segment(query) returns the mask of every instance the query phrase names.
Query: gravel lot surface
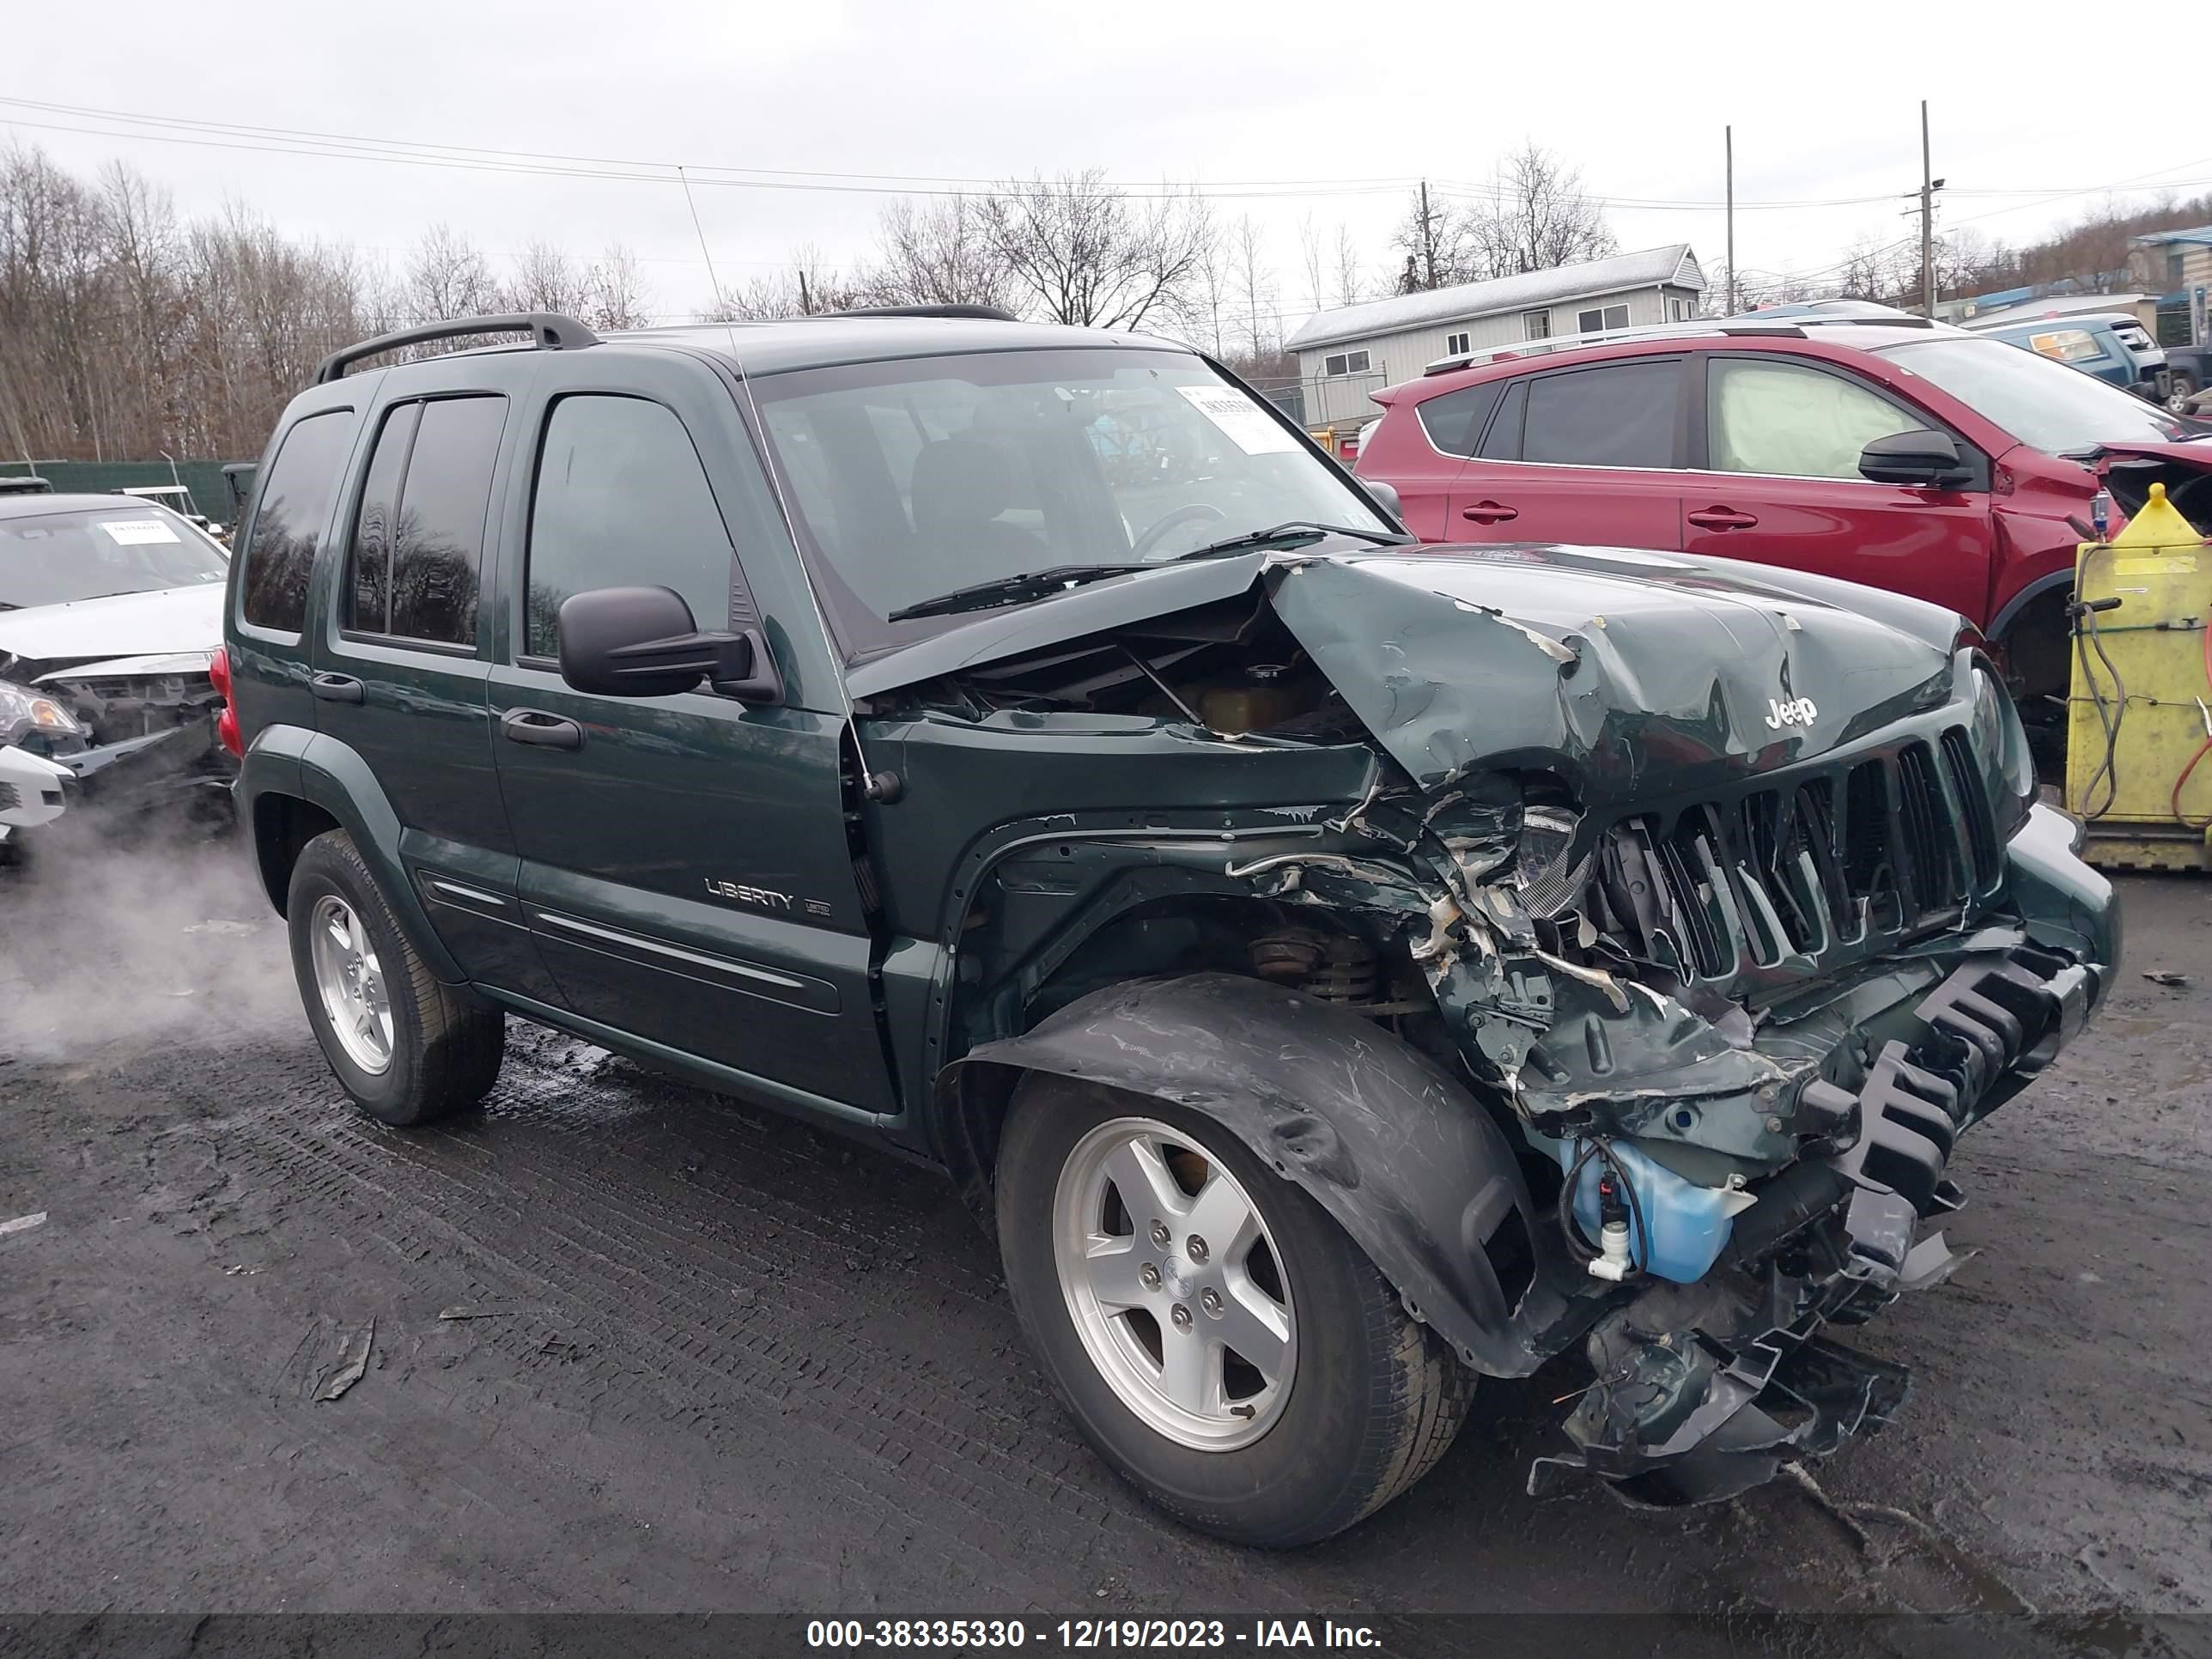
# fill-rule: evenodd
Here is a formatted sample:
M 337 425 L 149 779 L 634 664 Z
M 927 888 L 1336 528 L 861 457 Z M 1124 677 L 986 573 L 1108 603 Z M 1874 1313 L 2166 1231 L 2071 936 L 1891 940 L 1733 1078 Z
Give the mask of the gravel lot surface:
M 1792 1482 L 1689 1515 L 1634 1514 L 1595 1490 L 1540 1504 L 1521 1493 L 1528 1458 L 1553 1446 L 1574 1367 L 1484 1389 L 1474 1421 L 1424 1486 L 1352 1534 L 1291 1557 L 1218 1547 L 1154 1516 L 1083 1447 L 1022 1348 L 989 1246 L 942 1184 L 867 1150 L 670 1082 L 580 1042 L 514 1024 L 503 1078 L 486 1111 L 427 1133 L 381 1130 L 341 1097 L 306 1030 L 274 920 L 234 844 L 89 863 L 54 860 L 0 881 L 0 1222 L 44 1212 L 44 1223 L 0 1236 L 0 1612 L 743 1610 L 841 1613 L 1340 1612 L 1389 1622 L 1419 1612 L 1667 1611 L 1718 1636 L 1766 1612 L 2039 1611 L 2112 1651 L 2142 1634 L 2145 1614 L 2212 1612 L 2212 1231 L 2204 1224 L 2212 1149 L 2212 882 L 2126 881 L 2130 957 L 2115 1000 L 2054 1074 L 1966 1139 L 1952 1170 L 1972 1197 L 1949 1236 L 1982 1253 L 1948 1285 L 1896 1308 L 1851 1338 L 1917 1373 L 1901 1422 Z M 341 1399 L 317 1401 L 367 1341 L 365 1371 Z

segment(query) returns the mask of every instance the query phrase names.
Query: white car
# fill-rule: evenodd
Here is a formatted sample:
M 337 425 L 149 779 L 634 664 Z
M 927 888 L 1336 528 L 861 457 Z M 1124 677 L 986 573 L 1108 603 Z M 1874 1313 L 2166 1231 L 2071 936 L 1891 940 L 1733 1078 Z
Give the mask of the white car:
M 0 748 L 0 856 L 4 856 L 18 831 L 43 826 L 63 815 L 75 776 L 65 766 L 10 744 Z
M 204 795 L 227 784 L 232 769 L 213 732 L 221 702 L 209 677 L 212 654 L 220 643 L 228 557 L 221 546 L 186 520 L 157 505 L 117 495 L 0 495 L 0 746 L 60 767 L 82 785 L 87 804 L 144 805 L 179 793 Z

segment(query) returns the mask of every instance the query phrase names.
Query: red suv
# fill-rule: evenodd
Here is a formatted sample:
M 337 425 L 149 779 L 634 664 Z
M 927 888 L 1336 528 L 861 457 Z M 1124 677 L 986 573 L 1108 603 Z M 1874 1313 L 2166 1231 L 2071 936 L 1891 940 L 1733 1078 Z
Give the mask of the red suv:
M 1431 543 L 1551 542 L 1677 550 L 1814 571 L 1936 601 L 1965 615 L 1999 650 L 2032 718 L 2068 683 L 2066 605 L 2077 542 L 2092 536 L 2092 500 L 2101 483 L 2131 512 L 2155 479 L 2199 528 L 2212 529 L 2212 424 L 2171 415 L 2087 375 L 2004 343 L 1913 320 L 1807 317 L 1780 323 L 1741 319 L 1660 329 L 1636 337 L 1505 348 L 1433 364 L 1423 379 L 1372 394 L 1386 412 L 1363 444 L 1355 471 L 1396 488 L 1407 528 Z

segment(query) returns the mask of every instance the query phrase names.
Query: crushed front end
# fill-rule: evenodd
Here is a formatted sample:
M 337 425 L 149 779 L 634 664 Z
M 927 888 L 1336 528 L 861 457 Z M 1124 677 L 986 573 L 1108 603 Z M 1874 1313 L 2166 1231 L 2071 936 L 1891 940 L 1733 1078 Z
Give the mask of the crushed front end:
M 1994 672 L 1935 607 L 1838 583 L 1632 550 L 1526 547 L 1274 557 L 1249 580 L 1216 565 L 1152 580 L 1222 586 L 1188 607 L 1121 617 L 1106 592 L 1060 604 L 1103 625 L 1042 627 L 999 651 L 971 645 L 944 678 L 887 695 L 868 742 L 922 797 L 973 804 L 992 830 L 932 854 L 912 814 L 876 844 L 895 907 L 959 858 L 935 934 L 955 949 L 954 1053 L 1034 1066 L 1047 1046 L 1070 1075 L 1175 1073 L 1171 1099 L 1213 1110 L 1331 1211 L 1468 1367 L 1522 1377 L 1581 1347 L 1593 1369 L 1565 1425 L 1571 1450 L 1539 1462 L 1534 1485 L 1583 1470 L 1647 1503 L 1721 1498 L 1889 1416 L 1906 1379 L 1829 1338 L 1955 1267 L 1939 1226 L 1964 1199 L 1947 1170 L 1955 1140 L 2045 1066 L 2101 999 L 2119 948 L 2110 886 L 2075 856 L 2073 823 L 2039 805 L 2025 733 Z M 1220 975 L 1255 977 L 1376 1025 L 1375 1052 L 1313 1077 L 1260 1016 L 1224 1036 Z M 1392 1106 L 1378 1079 L 1400 1044 L 1433 1066 L 1434 1094 Z M 1130 984 L 1188 988 L 1189 1008 L 1157 1012 Z
M 1531 1348 L 1561 1352 L 1580 1340 L 1594 1373 L 1564 1425 L 1571 1451 L 1536 1462 L 1532 1491 L 1582 1470 L 1652 1504 L 1718 1500 L 1887 1420 L 1906 1395 L 1905 1373 L 1829 1338 L 1959 1266 L 1939 1228 L 1966 1196 L 1946 1172 L 1957 1138 L 2015 1095 L 2075 1036 L 2110 981 L 2119 945 L 2110 885 L 2076 858 L 2075 823 L 2038 805 L 2024 731 L 1989 666 L 1969 650 L 1904 650 L 1893 633 L 1854 654 L 1845 620 L 1762 594 L 1771 632 L 1735 623 L 1722 652 L 1684 640 L 1674 667 L 1604 619 L 1547 629 L 1524 610 L 1498 615 L 1495 651 L 1522 660 L 1527 689 L 1507 715 L 1475 720 L 1444 674 L 1442 643 L 1352 613 L 1331 621 L 1316 654 L 1379 637 L 1399 676 L 1361 710 L 1416 787 L 1381 792 L 1346 820 L 1375 852 L 1336 864 L 1292 860 L 1253 874 L 1273 897 L 1342 910 L 1395 907 L 1466 1070 L 1519 1130 L 1554 1251 L 1519 1310 Z M 1561 685 L 1551 766 L 1475 757 L 1462 733 L 1511 737 L 1551 714 L 1547 681 Z M 1382 867 L 1427 867 L 1436 882 L 1395 885 Z
M 1564 1425 L 1575 1452 L 1537 1462 L 1530 1486 L 1540 1492 L 1565 1471 L 1583 1469 L 1614 1481 L 1624 1495 L 1657 1504 L 1717 1500 L 1770 1478 L 1784 1458 L 1830 1452 L 1849 1434 L 1883 1425 L 1907 1394 L 1905 1371 L 1826 1339 L 1823 1327 L 1861 1323 L 1904 1293 L 1939 1285 L 1961 1261 L 1937 1228 L 1966 1198 L 1945 1171 L 1958 1136 L 2009 1099 L 2075 1033 L 2110 972 L 2083 951 L 2036 942 L 2030 927 L 2012 921 L 1968 931 L 1910 966 L 1852 976 L 1825 1010 L 1775 1020 L 1747 1051 L 1774 1060 L 1782 1073 L 1770 1097 L 1674 1104 L 1671 1114 L 1763 1110 L 1759 1128 L 1793 1138 L 1796 1156 L 1767 1173 L 1724 1175 L 1726 1225 L 1685 1244 L 1668 1217 L 1700 1213 L 1706 1192 L 1668 1165 L 1696 1165 L 1634 1112 L 1598 1109 L 1565 1135 L 1612 1152 L 1644 1215 L 1656 1249 L 1643 1250 L 1632 1202 L 1626 1243 L 1637 1262 L 1661 1257 L 1632 1296 L 1601 1316 L 1584 1342 L 1595 1380 Z M 2024 854 L 2070 855 L 2068 841 L 2039 826 Z M 1695 1279 L 1708 1237 L 1719 1246 Z
M 164 810 L 218 817 L 227 814 L 234 764 L 216 738 L 216 721 L 222 705 L 209 676 L 210 653 L 204 651 L 109 659 L 52 661 L 0 657 L 0 738 L 64 768 L 71 775 L 70 798 L 85 811 L 110 822 Z

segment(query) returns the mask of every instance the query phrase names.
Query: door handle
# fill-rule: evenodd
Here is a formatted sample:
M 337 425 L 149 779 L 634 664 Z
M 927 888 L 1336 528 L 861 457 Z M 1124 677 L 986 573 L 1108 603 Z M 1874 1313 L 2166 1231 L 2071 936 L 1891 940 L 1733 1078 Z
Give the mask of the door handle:
M 526 708 L 509 709 L 500 720 L 501 735 L 510 740 L 526 744 L 572 750 L 582 748 L 585 731 L 578 722 L 543 711 Z
M 1517 508 L 1486 499 L 1462 509 L 1462 516 L 1470 521 L 1485 524 L 1509 521 L 1518 517 Z
M 1688 523 L 1703 528 L 1714 529 L 1747 528 L 1755 526 L 1759 521 L 1755 515 L 1721 507 L 1689 512 L 1686 516 Z
M 365 702 L 365 685 L 358 678 L 335 673 L 324 672 L 314 675 L 308 683 L 311 694 L 319 700 L 342 703 L 362 704 Z

